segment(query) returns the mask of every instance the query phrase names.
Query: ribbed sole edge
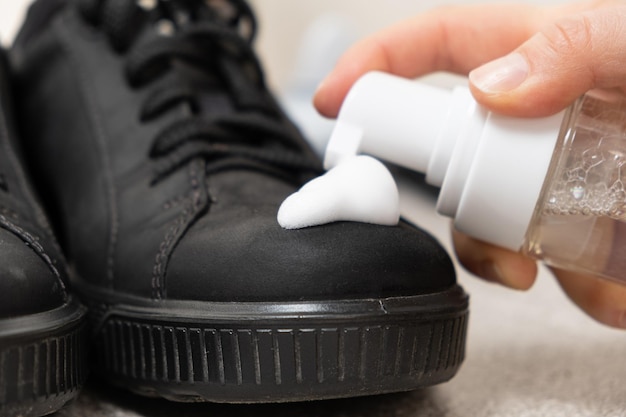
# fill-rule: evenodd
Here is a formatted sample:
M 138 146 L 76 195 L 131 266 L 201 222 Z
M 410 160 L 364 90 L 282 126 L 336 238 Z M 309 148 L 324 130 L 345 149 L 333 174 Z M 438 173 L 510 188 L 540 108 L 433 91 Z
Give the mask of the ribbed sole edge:
M 88 374 L 87 355 L 88 337 L 85 324 L 86 312 L 83 307 L 77 305 L 78 311 L 73 312 L 71 321 L 63 326 L 54 325 L 47 329 L 39 329 L 35 335 L 25 330 L 22 339 L 0 340 L 0 417 L 31 417 L 47 415 L 59 409 L 68 402 L 75 398 L 86 379 Z
M 412 390 L 446 381 L 454 376 L 464 359 L 468 317 L 467 306 L 461 306 L 455 311 L 425 314 L 422 307 L 420 314 L 389 314 L 357 320 L 339 315 L 312 318 L 264 320 L 256 326 L 249 320 L 225 324 L 223 320 L 195 322 L 129 317 L 114 314 L 105 319 L 96 336 L 97 371 L 112 382 L 144 395 L 164 397 L 176 401 L 206 401 L 236 403 L 254 403 L 314 400 L 369 395 Z

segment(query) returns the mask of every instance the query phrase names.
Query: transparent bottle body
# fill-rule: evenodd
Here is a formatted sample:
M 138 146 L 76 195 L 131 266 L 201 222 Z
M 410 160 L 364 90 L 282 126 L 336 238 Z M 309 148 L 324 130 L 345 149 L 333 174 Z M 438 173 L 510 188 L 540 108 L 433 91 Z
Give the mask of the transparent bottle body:
M 606 93 L 604 96 L 588 94 L 577 101 L 566 113 L 560 135 L 542 191 L 522 249 L 526 253 L 555 267 L 602 276 L 626 284 L 626 101 L 623 97 Z

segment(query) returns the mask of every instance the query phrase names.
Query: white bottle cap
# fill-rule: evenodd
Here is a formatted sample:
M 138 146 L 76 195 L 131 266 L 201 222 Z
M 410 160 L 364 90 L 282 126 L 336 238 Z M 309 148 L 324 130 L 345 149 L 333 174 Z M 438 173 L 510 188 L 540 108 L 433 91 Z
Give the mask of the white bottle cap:
M 457 229 L 476 238 L 517 251 L 522 245 L 548 170 L 563 118 L 563 113 L 544 118 L 522 119 L 493 114 L 477 104 L 466 87 L 459 87 L 450 91 L 378 72 L 373 72 L 365 75 L 355 83 L 345 100 L 327 147 L 324 164 L 327 169 L 337 165 L 343 157 L 364 153 L 425 174 L 427 182 L 441 188 L 436 209 L 441 213 L 454 218 Z
M 327 170 L 338 164 L 342 157 L 359 153 L 373 154 L 377 157 L 397 164 L 424 172 L 427 168 L 431 154 L 436 143 L 435 139 L 444 123 L 451 101 L 450 92 L 423 84 L 409 82 L 405 79 L 378 72 L 371 72 L 359 79 L 351 89 L 344 102 L 326 150 L 324 165 Z

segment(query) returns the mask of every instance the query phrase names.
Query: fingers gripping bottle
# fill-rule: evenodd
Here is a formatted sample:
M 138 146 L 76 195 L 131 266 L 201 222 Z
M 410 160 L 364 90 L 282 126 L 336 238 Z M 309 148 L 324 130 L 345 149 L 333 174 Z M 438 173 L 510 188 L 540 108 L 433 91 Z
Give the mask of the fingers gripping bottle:
M 437 208 L 439 213 L 453 218 L 457 229 L 478 239 L 524 253 L 555 267 L 594 274 L 626 284 L 626 101 L 620 96 L 587 93 L 566 110 L 549 117 L 533 119 L 514 118 L 492 113 L 477 104 L 466 87 L 447 90 L 373 71 L 365 75 L 354 85 L 345 100 L 326 151 L 325 164 L 327 169 L 337 165 L 343 157 L 364 153 L 425 174 L 427 183 L 440 187 Z

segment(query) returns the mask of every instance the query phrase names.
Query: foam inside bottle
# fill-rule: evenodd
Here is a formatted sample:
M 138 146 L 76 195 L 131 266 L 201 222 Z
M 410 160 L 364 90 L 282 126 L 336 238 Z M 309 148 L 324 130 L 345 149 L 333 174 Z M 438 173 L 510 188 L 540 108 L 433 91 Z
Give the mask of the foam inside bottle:
M 542 259 L 552 266 L 603 276 L 620 281 L 626 281 L 626 189 L 626 102 L 621 98 L 613 96 L 599 97 L 589 94 L 579 100 L 572 109 L 570 118 L 567 122 L 568 128 L 562 130 L 549 173 L 523 248 L 529 254 Z

